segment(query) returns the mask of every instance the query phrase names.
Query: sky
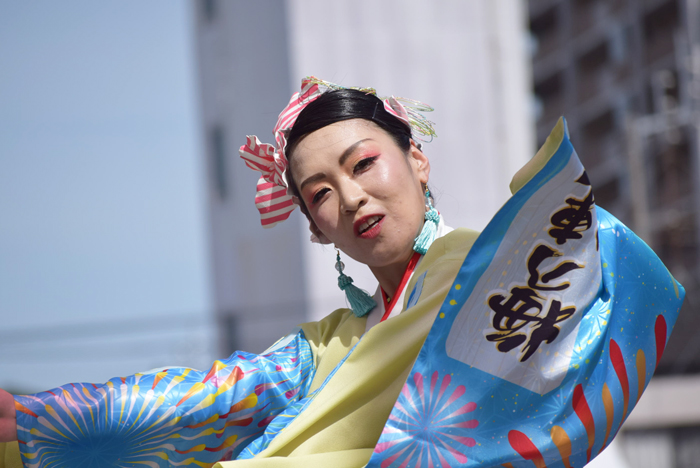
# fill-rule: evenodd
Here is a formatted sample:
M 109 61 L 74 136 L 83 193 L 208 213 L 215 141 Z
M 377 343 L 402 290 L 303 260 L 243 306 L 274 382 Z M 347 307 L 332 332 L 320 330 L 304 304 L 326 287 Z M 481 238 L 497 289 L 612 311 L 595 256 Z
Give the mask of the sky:
M 199 339 L 206 339 L 210 305 L 203 188 L 197 108 L 196 77 L 190 4 L 184 0 L 31 1 L 0 0 L 0 386 L 29 387 L 95 380 L 158 366 L 168 358 L 201 361 L 207 346 L 193 347 L 186 330 Z

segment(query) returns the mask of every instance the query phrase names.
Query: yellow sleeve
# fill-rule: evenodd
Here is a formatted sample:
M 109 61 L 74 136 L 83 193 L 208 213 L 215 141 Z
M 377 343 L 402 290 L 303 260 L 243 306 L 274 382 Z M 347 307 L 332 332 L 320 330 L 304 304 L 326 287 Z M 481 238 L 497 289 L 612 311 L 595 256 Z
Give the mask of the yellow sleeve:
M 561 144 L 565 134 L 568 132 L 565 126 L 564 118 L 560 118 L 552 131 L 543 145 L 532 159 L 527 163 L 514 175 L 510 185 L 510 190 L 513 195 L 519 190 L 533 177 L 543 168 L 557 150 Z
M 360 339 L 365 331 L 367 317 L 357 318 L 350 309 L 344 308 L 336 310 L 320 321 L 301 324 L 306 339 L 310 346 L 314 358 L 315 374 L 309 392 L 315 391 L 325 380 L 330 373 Z
M 23 468 L 23 464 L 20 457 L 19 446 L 17 442 L 13 442 L 9 443 L 0 443 L 0 468 Z

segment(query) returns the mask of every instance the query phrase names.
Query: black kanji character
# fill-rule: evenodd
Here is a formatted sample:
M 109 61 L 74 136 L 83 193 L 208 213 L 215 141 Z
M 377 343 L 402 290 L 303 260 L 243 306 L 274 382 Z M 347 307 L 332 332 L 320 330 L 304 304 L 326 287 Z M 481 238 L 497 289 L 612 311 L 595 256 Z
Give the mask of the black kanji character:
M 590 228 L 592 224 L 592 215 L 591 210 L 594 205 L 592 192 L 590 189 L 587 195 L 583 200 L 572 197 L 565 200 L 569 207 L 563 208 L 552 215 L 550 221 L 553 226 L 548 232 L 550 236 L 556 240 L 557 244 L 561 245 L 570 239 L 582 239 L 582 233 Z
M 488 301 L 489 307 L 495 312 L 492 322 L 493 327 L 497 332 L 486 336 L 487 341 L 496 342 L 498 351 L 507 352 L 519 346 L 527 339 L 527 335 L 517 332 L 531 322 L 539 320 L 538 316 L 542 309 L 541 298 L 534 290 L 517 286 L 512 288 L 508 298 L 500 294 L 491 296 Z M 527 313 L 532 309 L 536 309 L 534 314 Z
M 583 268 L 582 266 L 570 261 L 565 261 L 560 263 L 552 270 L 540 276 L 539 267 L 542 262 L 547 258 L 560 257 L 562 253 L 543 244 L 537 247 L 530 256 L 527 263 L 529 275 L 528 284 L 529 287 L 540 291 L 560 291 L 568 288 L 570 285 L 568 281 L 556 286 L 546 286 L 550 281 L 559 278 L 564 275 L 573 270 Z
M 556 339 L 560 331 L 559 327 L 556 324 L 570 318 L 576 311 L 575 307 L 568 307 L 561 310 L 561 302 L 557 300 L 553 300 L 545 317 L 538 318 L 539 322 L 534 326 L 528 342 L 523 349 L 524 353 L 520 360 L 522 362 L 528 360 L 536 351 L 542 342 L 550 344 Z

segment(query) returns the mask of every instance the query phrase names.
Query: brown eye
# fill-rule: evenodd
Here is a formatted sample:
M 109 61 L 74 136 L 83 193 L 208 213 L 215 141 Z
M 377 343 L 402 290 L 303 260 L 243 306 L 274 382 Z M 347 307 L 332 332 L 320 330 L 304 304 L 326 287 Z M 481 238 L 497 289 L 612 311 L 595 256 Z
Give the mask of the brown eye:
M 353 173 L 358 173 L 363 171 L 369 168 L 377 160 L 378 156 L 374 156 L 372 157 L 368 157 L 361 160 L 357 162 L 353 169 Z
M 312 199 L 312 203 L 314 203 L 314 204 L 320 201 L 323 197 L 329 190 L 328 188 L 324 188 L 315 193 Z

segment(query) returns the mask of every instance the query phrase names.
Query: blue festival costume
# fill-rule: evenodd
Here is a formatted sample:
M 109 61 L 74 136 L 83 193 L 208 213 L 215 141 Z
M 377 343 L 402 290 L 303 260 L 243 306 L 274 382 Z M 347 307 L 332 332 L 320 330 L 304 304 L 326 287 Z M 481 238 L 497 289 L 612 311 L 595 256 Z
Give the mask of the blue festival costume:
M 377 443 L 359 456 L 357 467 L 500 466 L 512 468 L 581 467 L 608 446 L 646 387 L 660 358 L 681 305 L 684 291 L 648 246 L 611 215 L 595 206 L 592 188 L 560 121 L 542 150 L 529 164 L 533 176 L 516 183 L 514 194 L 470 247 L 453 282 L 446 284 L 426 338 L 414 362 L 412 355 L 401 381 L 402 388 L 378 427 L 357 427 L 353 430 L 382 432 Z M 221 467 L 256 466 L 255 461 L 276 450 L 263 466 L 296 466 L 282 456 L 284 444 L 304 445 L 311 419 L 346 364 L 354 359 L 372 331 L 361 331 L 343 359 L 319 374 L 319 351 L 310 345 L 303 330 L 290 335 L 261 356 L 235 352 L 227 361 L 217 361 L 208 373 L 179 368 L 115 379 L 103 385 L 75 384 L 29 396 L 17 396 L 19 445 L 25 467 L 126 467 L 211 466 L 222 459 Z M 412 281 L 402 314 L 374 327 L 378 328 L 409 313 L 431 294 L 424 274 Z M 343 425 L 329 425 L 329 434 Z
M 368 467 L 411 466 L 486 466 L 554 468 L 582 467 L 608 445 L 642 394 L 657 365 L 679 311 L 685 293 L 651 249 L 616 218 L 596 206 L 589 180 L 570 142 L 563 118 L 531 164 L 543 166 L 538 173 L 520 188 L 493 218 L 471 249 L 445 301 L 383 431 Z

